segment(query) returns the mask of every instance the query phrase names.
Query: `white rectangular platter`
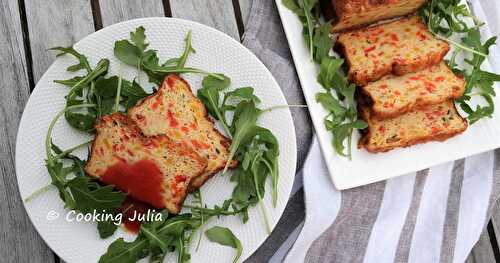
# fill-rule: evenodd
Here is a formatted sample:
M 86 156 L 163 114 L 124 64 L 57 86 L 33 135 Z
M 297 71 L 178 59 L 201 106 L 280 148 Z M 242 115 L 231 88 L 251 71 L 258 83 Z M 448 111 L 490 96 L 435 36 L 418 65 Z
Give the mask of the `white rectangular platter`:
M 500 109 L 496 109 L 492 119 L 483 119 L 469 127 L 467 131 L 460 135 L 443 142 L 432 142 L 402 149 L 398 149 L 385 153 L 373 154 L 356 147 L 359 136 L 357 130 L 353 136 L 352 155 L 352 160 L 337 155 L 332 145 L 333 136 L 325 127 L 323 123 L 324 118 L 328 113 L 315 99 L 315 94 L 323 90 L 316 80 L 319 68 L 311 59 L 302 34 L 302 26 L 294 13 L 289 10 L 282 4 L 282 0 L 275 0 L 288 41 L 298 75 L 319 142 L 331 177 L 337 189 L 342 190 L 373 183 L 428 168 L 439 164 L 452 161 L 495 149 L 500 147 Z M 482 69 L 491 70 L 489 62 L 486 61 Z M 496 96 L 494 100 L 496 105 L 500 105 L 500 97 Z

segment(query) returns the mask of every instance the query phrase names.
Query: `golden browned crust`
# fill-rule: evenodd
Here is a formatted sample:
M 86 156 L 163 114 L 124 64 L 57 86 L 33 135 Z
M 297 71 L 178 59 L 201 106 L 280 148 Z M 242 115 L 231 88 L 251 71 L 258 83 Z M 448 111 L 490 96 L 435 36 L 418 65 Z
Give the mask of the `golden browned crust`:
M 97 139 L 100 135 L 101 129 L 105 128 L 107 122 L 114 122 L 117 126 L 120 122 L 122 127 L 126 127 L 129 132 L 128 135 L 137 139 L 143 145 L 149 145 L 153 141 L 157 141 L 165 144 L 167 148 L 178 153 L 183 156 L 187 156 L 198 163 L 199 167 L 194 176 L 186 179 L 188 183 L 193 179 L 203 174 L 207 165 L 207 160 L 199 155 L 194 151 L 175 142 L 165 135 L 160 135 L 145 137 L 135 122 L 120 112 L 117 112 L 112 114 L 101 117 L 95 124 L 96 132 L 89 154 L 90 155 L 84 167 L 86 173 L 93 177 L 99 178 L 103 174 L 95 174 L 93 169 L 90 166 L 94 163 L 93 158 L 97 158 L 95 152 Z M 188 186 L 184 189 L 179 189 L 180 192 L 177 200 L 169 199 L 171 203 L 165 202 L 166 207 L 170 213 L 176 214 L 180 212 L 183 203 L 188 193 Z
M 344 40 L 344 36 L 349 35 L 365 34 L 378 29 L 382 29 L 385 25 L 404 22 L 414 18 L 415 16 L 399 19 L 390 23 L 351 31 L 341 34 L 338 38 L 333 48 L 345 58 L 349 68 L 348 75 L 348 80 L 359 86 L 365 86 L 371 82 L 376 81 L 387 75 L 392 74 L 400 76 L 422 70 L 436 64 L 441 62 L 450 49 L 449 44 L 443 40 L 435 39 L 435 41 L 439 42 L 445 47 L 437 52 L 429 52 L 424 56 L 419 56 L 410 60 L 393 57 L 392 63 L 387 63 L 377 67 L 369 72 L 367 68 L 361 69 L 359 70 L 355 69 L 353 59 L 347 51 L 349 43 L 357 40 L 349 39 Z M 419 22 L 421 27 L 425 27 L 420 17 L 417 17 L 417 21 Z
M 371 93 L 366 91 L 364 86 L 360 90 L 361 96 L 358 97 L 363 100 L 363 104 L 365 107 L 370 109 L 370 114 L 371 118 L 375 118 L 381 120 L 394 118 L 402 115 L 408 112 L 415 110 L 420 110 L 430 105 L 442 103 L 451 99 L 456 99 L 460 98 L 463 94 L 465 90 L 466 83 L 462 76 L 457 77 L 461 83 L 460 87 L 459 92 L 451 93 L 447 96 L 444 96 L 437 100 L 430 102 L 419 97 L 418 96 L 414 102 L 406 104 L 405 107 L 400 108 L 395 111 L 381 111 L 374 107 L 373 108 L 375 98 L 373 97 Z M 455 74 L 451 70 L 451 74 Z
M 199 98 L 195 96 L 188 82 L 184 79 L 177 75 L 171 75 L 176 79 L 183 82 L 185 84 L 184 87 L 186 87 L 188 92 L 196 102 L 203 110 L 204 118 L 208 121 L 212 123 L 213 127 L 213 132 L 217 135 L 223 146 L 228 150 L 231 144 L 231 140 L 224 136 L 219 130 L 215 128 L 214 120 L 210 117 L 206 108 Z M 225 165 L 225 162 L 216 167 L 213 172 L 206 174 L 202 174 L 192 180 L 188 188 L 188 192 L 193 192 L 200 188 L 203 184 L 215 175 L 224 169 Z M 229 168 L 236 168 L 237 164 L 237 160 L 233 160 Z
M 389 74 L 392 74 L 400 76 L 421 70 L 441 62 L 449 50 L 449 45 L 446 49 L 436 53 L 431 53 L 426 57 L 421 60 L 413 60 L 409 62 L 405 62 L 396 60 L 396 61 L 383 67 L 378 68 L 370 74 L 366 70 L 362 72 L 349 70 L 348 75 L 348 79 L 352 82 L 359 86 L 365 86 L 371 82 L 376 81 Z M 336 50 L 343 55 L 346 60 L 348 67 L 351 68 L 353 63 L 349 56 L 345 56 L 345 47 L 343 43 L 336 41 Z
M 361 118 L 367 122 L 369 126 L 367 129 L 361 131 L 361 136 L 358 142 L 358 148 L 364 148 L 368 151 L 372 153 L 378 153 L 387 152 L 396 148 L 404 148 L 432 141 L 444 141 L 450 138 L 460 134 L 464 132 L 468 128 L 468 124 L 465 118 L 462 117 L 458 112 L 454 103 L 451 102 L 453 109 L 457 114 L 456 114 L 464 125 L 461 129 L 452 130 L 448 131 L 444 131 L 440 133 L 428 136 L 424 136 L 418 137 L 412 139 L 406 140 L 397 145 L 376 146 L 369 144 L 369 140 L 373 131 L 371 130 L 373 120 L 369 110 L 364 103 L 362 99 L 358 105 L 358 110 L 361 114 L 360 113 Z
M 187 88 L 187 93 L 193 100 L 203 111 L 204 119 L 212 124 L 212 130 L 216 135 L 220 141 L 223 146 L 227 149 L 230 147 L 231 141 L 226 137 L 217 129 L 215 127 L 214 120 L 210 117 L 206 108 L 199 98 L 195 96 L 188 82 L 179 76 L 174 74 L 168 74 L 164 79 L 158 91 L 167 89 L 168 85 L 167 80 L 172 77 L 176 81 L 180 81 L 184 83 L 183 87 Z M 219 165 L 212 171 L 208 173 L 207 171 L 192 179 L 188 188 L 188 192 L 193 192 L 202 186 L 205 182 L 211 178 L 225 167 L 225 162 Z M 154 98 L 156 93 L 148 96 L 135 106 L 129 109 L 129 114 L 134 112 L 134 109 L 141 107 L 144 103 Z M 230 168 L 235 168 L 238 162 L 234 161 L 231 164 Z
M 396 11 L 394 6 L 400 4 L 401 0 L 330 0 L 333 11 L 328 10 L 329 7 L 325 4 L 327 10 L 326 14 L 330 15 L 328 19 L 334 18 L 331 29 L 332 33 L 339 33 L 351 30 L 362 28 L 377 22 L 407 15 L 414 13 L 425 3 L 425 0 L 413 0 L 416 4 L 415 6 L 409 9 L 404 9 L 404 11 Z M 373 12 L 377 15 L 371 18 L 364 18 L 361 22 L 357 23 L 347 22 L 351 18 L 359 18 L 362 16 L 368 16 L 367 12 Z M 379 8 L 384 8 L 383 11 L 391 12 L 393 13 L 381 14 L 381 11 L 375 12 Z

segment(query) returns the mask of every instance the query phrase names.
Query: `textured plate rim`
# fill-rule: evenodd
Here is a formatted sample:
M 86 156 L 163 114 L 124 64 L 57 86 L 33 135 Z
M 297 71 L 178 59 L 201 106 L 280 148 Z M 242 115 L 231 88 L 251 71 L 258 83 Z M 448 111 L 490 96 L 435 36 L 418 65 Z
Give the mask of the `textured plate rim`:
M 286 98 L 280 86 L 270 71 L 257 56 L 241 43 L 236 40 L 225 33 L 215 28 L 202 24 L 198 22 L 179 18 L 167 17 L 149 17 L 145 18 L 137 18 L 119 22 L 103 28 L 88 35 L 75 42 L 73 45 L 77 45 L 88 38 L 98 33 L 103 34 L 104 30 L 112 31 L 114 27 L 117 27 L 123 24 L 130 23 L 139 23 L 142 21 L 157 21 L 167 23 L 184 23 L 191 26 L 196 26 L 212 32 L 222 39 L 229 40 L 228 43 L 239 47 L 242 52 L 246 52 L 257 64 L 263 71 L 271 81 L 273 86 L 277 87 L 280 97 L 286 102 Z M 53 68 L 55 60 L 54 60 L 37 82 L 24 107 L 22 115 L 18 125 L 18 128 L 16 133 L 15 156 L 16 177 L 17 187 L 21 201 L 31 223 L 38 234 L 51 251 L 67 262 L 57 251 L 51 243 L 46 240 L 45 236 L 41 233 L 39 228 L 35 223 L 24 199 L 22 196 L 19 179 L 17 173 L 17 167 L 22 165 L 18 163 L 19 156 L 18 146 L 20 142 L 20 138 L 19 134 L 24 122 L 26 122 L 25 110 L 32 104 L 32 97 L 36 97 L 40 90 L 39 83 L 46 78 L 47 73 Z M 290 197 L 294 180 L 292 178 L 289 192 L 286 195 L 286 202 L 276 221 L 272 223 L 271 234 L 261 240 L 260 244 L 253 249 L 248 255 L 248 257 L 252 256 L 265 242 L 273 233 L 277 226 L 283 215 Z M 297 154 L 296 135 L 295 128 L 290 131 L 290 135 L 293 140 L 287 143 L 291 144 L 293 150 L 292 155 L 293 164 L 289 164 L 293 172 L 294 177 L 296 173 Z M 285 111 L 292 121 L 292 127 L 295 127 L 290 109 L 286 107 Z M 243 261 L 248 258 L 242 258 L 239 260 Z

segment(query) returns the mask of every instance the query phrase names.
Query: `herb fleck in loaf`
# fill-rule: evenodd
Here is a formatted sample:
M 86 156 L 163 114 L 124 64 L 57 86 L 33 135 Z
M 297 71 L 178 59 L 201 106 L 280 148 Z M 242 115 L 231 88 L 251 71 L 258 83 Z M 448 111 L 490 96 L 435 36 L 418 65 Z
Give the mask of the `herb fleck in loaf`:
M 464 79 L 455 75 L 443 61 L 442 63 L 432 66 L 421 71 L 400 76 L 389 75 L 379 80 L 362 87 L 363 94 L 367 96 L 371 106 L 371 113 L 378 118 L 390 118 L 398 116 L 415 108 L 420 108 L 427 105 L 441 103 L 447 100 L 461 97 L 464 91 L 465 85 Z
M 224 168 L 228 157 L 228 149 L 230 145 L 230 141 L 219 132 L 215 127 L 213 122 L 209 117 L 206 109 L 202 102 L 193 94 L 188 83 L 177 75 L 168 75 L 164 80 L 159 90 L 154 94 L 148 97 L 142 102 L 129 110 L 128 114 L 130 118 L 134 120 L 145 135 L 150 136 L 165 134 L 177 142 L 185 146 L 193 149 L 201 156 L 208 159 L 208 166 L 203 174 L 191 181 L 190 191 L 198 188 L 203 185 L 206 180 Z
M 97 132 L 91 150 L 90 158 L 85 167 L 85 171 L 92 176 L 107 184 L 112 184 L 136 199 L 150 204 L 157 209 L 166 208 L 170 212 L 176 214 L 180 211 L 183 202 L 187 194 L 187 188 L 191 180 L 203 172 L 207 164 L 207 160 L 201 157 L 197 153 L 174 142 L 166 136 L 144 137 L 135 123 L 120 113 L 114 114 L 102 117 L 95 126 Z
M 363 135 L 359 142 L 359 146 L 364 148 L 373 153 L 389 151 L 398 147 L 406 147 L 420 143 L 431 141 L 442 141 L 459 134 L 467 129 L 467 122 L 458 113 L 452 100 L 449 100 L 440 104 L 430 105 L 423 109 L 412 111 L 398 117 L 384 120 L 380 120 L 371 116 L 369 109 L 360 104 L 360 112 L 363 119 L 368 122 L 369 127 L 363 131 Z
M 356 28 L 375 22 L 386 19 L 405 15 L 415 12 L 426 0 L 331 0 L 333 6 L 335 10 L 336 16 L 332 29 L 333 32 L 338 32 Z
M 449 45 L 444 41 L 436 39 L 428 30 L 425 24 L 422 22 L 420 17 L 415 16 L 408 18 L 403 18 L 389 23 L 363 29 L 348 32 L 340 34 L 338 39 L 336 48 L 343 54 L 347 61 L 349 68 L 348 76 L 350 81 L 354 82 L 359 86 L 365 86 L 370 82 L 378 80 L 384 76 L 389 74 L 400 75 L 418 71 L 441 62 L 443 58 L 449 50 Z

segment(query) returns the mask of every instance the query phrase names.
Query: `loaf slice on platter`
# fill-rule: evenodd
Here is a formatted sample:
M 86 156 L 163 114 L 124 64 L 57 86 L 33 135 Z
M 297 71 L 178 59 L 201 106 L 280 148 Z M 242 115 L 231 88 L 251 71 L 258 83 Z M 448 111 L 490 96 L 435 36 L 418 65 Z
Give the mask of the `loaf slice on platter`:
M 462 96 L 465 88 L 465 82 L 463 78 L 455 75 L 444 62 L 415 73 L 411 73 L 401 76 L 388 75 L 379 80 L 362 87 L 362 93 L 365 95 L 371 110 L 371 114 L 380 119 L 395 117 L 412 110 L 415 108 L 421 108 L 428 105 L 441 103 L 450 99 L 456 99 Z
M 349 68 L 348 76 L 350 81 L 360 86 L 364 86 L 371 82 L 378 80 L 389 74 L 399 75 L 403 75 L 421 70 L 441 62 L 443 58 L 449 50 L 449 46 L 447 42 L 437 39 L 428 31 L 427 27 L 422 21 L 420 17 L 414 16 L 407 18 L 402 18 L 392 22 L 372 27 L 347 32 L 340 34 L 336 43 L 336 49 L 343 54 L 347 61 Z
M 382 20 L 406 15 L 414 12 L 425 3 L 425 0 L 327 0 L 330 1 L 335 11 L 333 27 L 332 28 L 332 32 L 339 32 L 360 27 Z
M 190 191 L 198 188 L 203 185 L 205 181 L 224 168 L 228 158 L 230 141 L 216 129 L 213 122 L 209 117 L 206 109 L 202 102 L 193 94 L 188 83 L 180 77 L 176 75 L 168 75 L 157 92 L 129 110 L 128 114 L 131 119 L 135 121 L 143 133 L 147 136 L 153 136 L 162 134 L 166 135 L 176 142 L 186 147 L 192 148 L 201 156 L 208 160 L 208 165 L 205 171 L 198 177 L 191 181 L 190 187 Z
M 376 153 L 388 151 L 398 147 L 406 147 L 420 143 L 431 141 L 443 141 L 449 138 L 464 132 L 467 128 L 467 122 L 458 113 L 452 100 L 449 100 L 442 103 L 428 106 L 422 109 L 409 112 L 396 118 L 381 120 L 373 117 L 369 108 L 360 103 L 359 110 L 363 119 L 368 122 L 368 128 L 364 130 L 361 138 L 359 142 L 359 147 L 363 147 L 370 152 Z
M 138 127 L 122 113 L 115 113 L 101 118 L 95 126 L 97 132 L 92 146 L 89 160 L 85 167 L 85 171 L 91 176 L 98 178 L 102 183 L 114 185 L 134 198 L 147 203 L 158 209 L 166 208 L 170 212 L 175 214 L 179 213 L 182 204 L 187 194 L 187 188 L 192 179 L 203 173 L 207 165 L 207 160 L 201 157 L 195 152 L 174 142 L 166 136 L 144 137 Z

